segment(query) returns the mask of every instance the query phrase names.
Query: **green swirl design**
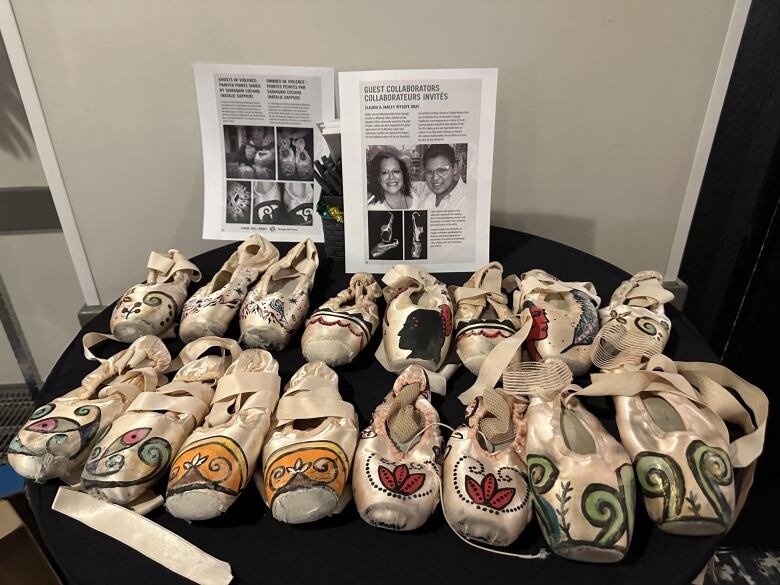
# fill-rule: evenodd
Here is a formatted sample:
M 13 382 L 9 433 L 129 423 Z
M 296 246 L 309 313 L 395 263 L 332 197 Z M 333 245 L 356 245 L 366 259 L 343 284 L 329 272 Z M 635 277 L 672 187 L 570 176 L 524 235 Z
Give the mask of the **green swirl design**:
M 147 465 L 164 470 L 167 466 L 171 457 L 171 445 L 166 439 L 159 437 L 153 437 L 144 442 L 138 451 L 138 457 Z
M 625 464 L 617 470 L 617 476 L 619 488 L 623 495 L 624 504 L 627 518 L 627 527 L 629 542 L 633 532 L 636 504 L 636 487 L 635 476 L 633 466 L 629 464 Z
M 30 416 L 29 420 L 35 420 L 39 419 L 48 414 L 55 408 L 55 404 L 50 403 L 40 407 L 34 411 L 32 415 Z
M 543 494 L 549 491 L 553 486 L 558 476 L 559 472 L 557 468 L 550 459 L 541 455 L 528 455 L 527 462 L 531 482 L 534 488 L 539 494 Z
M 554 485 L 559 473 L 557 467 L 547 458 L 541 455 L 527 455 L 527 461 L 533 506 L 545 537 L 552 547 L 561 541 L 561 532 L 555 510 L 545 499 L 542 494 L 547 493 Z
M 727 526 L 730 522 L 732 514 L 731 507 L 721 488 L 728 486 L 733 482 L 733 469 L 729 456 L 721 449 L 709 446 L 700 440 L 696 440 L 691 442 L 686 450 L 686 457 L 691 470 L 697 483 L 712 506 L 720 522 Z
M 602 529 L 592 542 L 595 546 L 610 547 L 619 541 L 627 529 L 628 520 L 624 501 L 620 492 L 608 485 L 595 483 L 587 486 L 583 493 L 581 504 L 581 509 L 584 516 L 592 525 Z
M 640 486 L 645 497 L 650 498 L 663 497 L 663 508 L 661 521 L 665 521 L 678 518 L 681 513 L 685 492 L 685 482 L 681 467 L 670 457 L 656 452 L 642 451 L 635 457 L 635 467 Z

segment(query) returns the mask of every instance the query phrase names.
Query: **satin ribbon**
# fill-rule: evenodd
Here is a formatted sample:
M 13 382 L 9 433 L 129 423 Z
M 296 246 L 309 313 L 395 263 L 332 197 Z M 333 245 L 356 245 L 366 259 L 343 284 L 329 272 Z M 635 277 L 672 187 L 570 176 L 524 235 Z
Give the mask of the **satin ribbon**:
M 341 398 L 337 382 L 317 376 L 305 376 L 295 388 L 288 389 L 278 402 L 275 414 L 273 428 L 278 428 L 297 420 L 314 419 L 332 417 L 354 420 L 355 416 L 354 406 Z
M 520 327 L 515 334 L 496 344 L 485 359 L 480 369 L 479 375 L 473 385 L 459 396 L 459 400 L 465 405 L 469 405 L 474 399 L 481 395 L 485 388 L 494 389 L 509 364 L 516 358 L 531 329 L 533 322 L 529 311 L 525 308 L 519 315 Z
M 177 272 L 184 271 L 188 271 L 190 278 L 193 282 L 198 282 L 201 278 L 200 270 L 182 254 L 178 250 L 172 249 L 166 254 L 154 251 L 151 252 L 147 263 L 147 268 L 151 271 L 147 280 L 149 284 L 158 284 L 166 282 L 172 279 Z
M 232 574 L 230 565 L 211 556 L 182 538 L 133 511 L 95 498 L 85 493 L 67 488 L 60 488 L 53 502 L 52 509 L 68 516 L 128 546 L 177 574 L 201 585 L 228 585 L 232 580 Z

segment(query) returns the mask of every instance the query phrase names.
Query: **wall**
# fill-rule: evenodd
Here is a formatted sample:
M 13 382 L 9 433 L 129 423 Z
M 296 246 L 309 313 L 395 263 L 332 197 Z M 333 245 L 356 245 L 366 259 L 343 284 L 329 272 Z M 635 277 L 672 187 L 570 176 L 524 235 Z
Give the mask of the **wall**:
M 337 70 L 362 69 L 497 66 L 500 70 L 494 169 L 493 222 L 573 244 L 631 271 L 665 266 L 734 0 L 624 0 L 420 1 L 399 0 L 392 5 L 369 2 L 272 1 L 228 0 L 218 4 L 204 0 L 104 2 L 42 0 L 35 2 L 15 0 L 13 5 L 59 162 L 102 301 L 108 303 L 142 276 L 148 249 L 176 247 L 191 255 L 217 245 L 200 239 L 202 216 L 202 170 L 192 62 L 334 66 Z
M 40 375 L 45 379 L 61 352 L 79 330 L 77 314 L 83 300 L 62 232 L 57 231 L 41 232 L 27 230 L 13 233 L 0 232 L 0 271 L 14 309 Z M 4 198 L 11 198 L 10 187 L 46 187 L 46 182 L 2 39 L 0 39 L 0 206 Z M 0 385 L 22 383 L 23 379 L 6 336 L 0 327 Z

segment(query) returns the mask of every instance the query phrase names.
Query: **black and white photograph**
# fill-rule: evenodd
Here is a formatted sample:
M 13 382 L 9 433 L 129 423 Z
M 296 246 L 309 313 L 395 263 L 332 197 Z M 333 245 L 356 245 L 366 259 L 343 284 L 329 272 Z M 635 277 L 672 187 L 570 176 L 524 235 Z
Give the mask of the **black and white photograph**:
M 369 210 L 410 209 L 463 209 L 467 207 L 468 190 L 467 186 L 468 144 L 425 144 L 404 146 L 373 145 L 366 148 L 366 197 Z
M 286 181 L 313 181 L 313 161 L 316 157 L 314 150 L 314 139 L 313 128 L 295 128 L 277 127 L 278 160 L 279 164 L 279 179 Z
M 225 215 L 225 219 L 226 223 L 235 224 L 249 224 L 252 204 L 252 190 L 251 183 L 247 181 L 227 181 Z
M 275 132 L 273 127 L 263 126 L 243 126 L 223 125 L 224 136 L 227 178 L 249 179 L 272 180 L 276 178 L 276 150 Z
M 371 259 L 392 260 L 403 260 L 403 211 L 368 211 L 369 255 Z
M 427 259 L 427 243 L 428 221 L 428 214 L 426 210 L 403 211 L 404 223 L 404 260 L 418 260 Z
M 314 189 L 312 184 L 293 182 L 284 183 L 275 182 L 255 181 L 252 188 L 252 224 L 311 226 L 313 222 L 314 206 Z

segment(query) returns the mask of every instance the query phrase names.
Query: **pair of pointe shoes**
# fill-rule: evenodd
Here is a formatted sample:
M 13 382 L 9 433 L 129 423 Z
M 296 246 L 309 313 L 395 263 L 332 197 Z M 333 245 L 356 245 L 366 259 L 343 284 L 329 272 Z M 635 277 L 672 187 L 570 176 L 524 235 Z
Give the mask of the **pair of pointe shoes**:
M 283 349 L 303 322 L 309 307 L 309 295 L 319 261 L 316 248 L 310 239 L 297 244 L 280 260 L 277 248 L 258 235 L 253 235 L 240 245 L 208 284 L 202 287 L 185 303 L 188 284 L 200 280 L 200 272 L 175 249 L 164 255 L 153 251 L 149 261 L 149 275 L 146 282 L 130 288 L 115 306 L 110 323 L 111 332 L 120 341 L 131 343 L 143 335 L 173 336 L 175 321 L 181 311 L 180 337 L 187 342 L 206 336 L 223 336 L 235 314 L 240 313 L 241 340 L 245 346 L 276 350 Z
M 554 552 L 566 558 L 591 562 L 615 562 L 625 557 L 633 531 L 637 482 L 650 518 L 664 531 L 682 535 L 713 535 L 728 530 L 745 501 L 763 439 L 768 403 L 762 391 L 715 364 L 674 362 L 659 354 L 641 366 L 618 372 L 593 375 L 593 383 L 584 389 L 570 384 L 571 374 L 563 361 L 551 358 L 542 362 L 498 363 L 490 356 L 475 385 L 477 398 L 468 407 L 466 424 L 451 435 L 444 466 L 444 510 L 451 525 L 465 538 L 502 546 L 514 540 L 530 518 L 529 508 L 508 512 L 528 494 L 548 544 Z M 614 396 L 620 441 L 616 441 L 579 401 L 578 396 Z M 724 420 L 740 425 L 746 436 L 730 444 Z M 752 410 L 756 424 L 726 388 L 733 389 Z M 734 484 L 734 467 L 746 467 L 741 487 Z M 493 387 L 501 374 L 504 387 Z M 502 522 L 498 519 L 503 512 L 509 517 Z
M 591 365 L 591 347 L 599 327 L 597 309 L 600 300 L 593 285 L 588 282 L 563 282 L 543 270 L 535 269 L 522 274 L 519 278 L 514 275 L 502 278 L 503 266 L 497 262 L 492 262 L 476 272 L 463 286 L 454 289 L 453 294 L 457 307 L 455 315 L 455 332 L 456 350 L 461 361 L 473 374 L 478 374 L 482 364 L 489 353 L 497 344 L 515 334 L 519 326 L 519 313 L 528 308 L 534 320 L 533 326 L 526 339 L 526 347 L 530 360 L 539 361 L 549 358 L 563 359 L 575 375 L 585 374 Z
M 242 351 L 236 341 L 212 337 L 202 338 L 187 345 L 173 362 L 161 339 L 147 335 L 105 361 L 74 390 L 37 409 L 15 437 L 9 450 L 9 462 L 21 475 L 40 481 L 57 477 L 72 483 L 80 481 L 80 488 L 101 499 L 126 506 L 150 496 L 150 487 L 163 478 L 172 464 L 166 505 L 173 514 L 188 520 L 210 518 L 224 511 L 248 482 L 261 449 L 279 393 L 278 363 L 266 351 L 254 349 Z M 90 346 L 104 337 L 88 333 L 84 346 Z M 201 355 L 213 348 L 220 348 L 221 355 Z M 163 373 L 178 370 L 170 384 Z

